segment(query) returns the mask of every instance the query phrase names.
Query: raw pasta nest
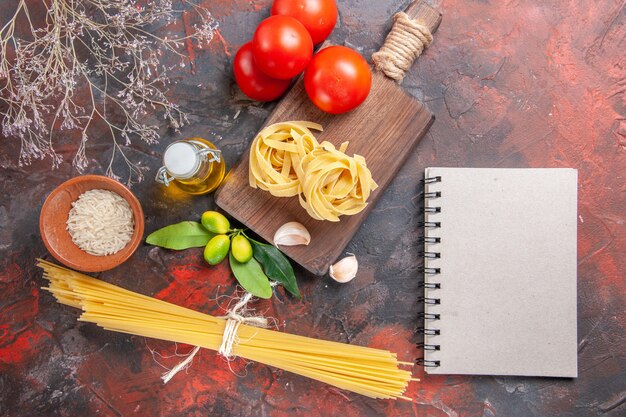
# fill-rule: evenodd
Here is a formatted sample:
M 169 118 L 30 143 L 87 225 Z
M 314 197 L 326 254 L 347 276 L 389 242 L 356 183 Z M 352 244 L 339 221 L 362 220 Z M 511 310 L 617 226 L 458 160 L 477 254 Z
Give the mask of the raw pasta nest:
M 298 195 L 300 203 L 312 218 L 319 220 L 339 221 L 339 216 L 357 214 L 367 206 L 367 201 L 372 191 L 378 187 L 367 167 L 365 159 L 359 155 L 349 156 L 344 153 L 349 142 L 344 142 L 338 150 L 329 141 L 319 144 L 310 129 L 322 131 L 322 127 L 318 124 L 310 122 L 285 122 L 271 125 L 262 130 L 252 142 L 249 163 L 249 183 L 251 187 L 265 190 L 278 197 L 289 197 Z
M 273 124 L 263 129 L 257 136 L 251 146 L 249 165 L 249 183 L 251 187 L 268 191 L 275 197 L 290 197 L 298 194 L 302 172 L 298 172 L 301 160 L 319 144 L 310 129 L 321 131 L 323 126 L 310 122 L 285 122 Z
M 371 192 L 378 187 L 367 167 L 365 159 L 359 155 L 349 156 L 344 153 L 349 142 L 344 142 L 338 151 L 330 142 L 323 142 L 320 147 L 315 149 L 304 157 L 301 163 L 303 174 L 300 190 L 299 200 L 310 216 L 318 220 L 339 221 L 339 215 L 353 215 L 362 211 L 367 205 L 367 200 Z

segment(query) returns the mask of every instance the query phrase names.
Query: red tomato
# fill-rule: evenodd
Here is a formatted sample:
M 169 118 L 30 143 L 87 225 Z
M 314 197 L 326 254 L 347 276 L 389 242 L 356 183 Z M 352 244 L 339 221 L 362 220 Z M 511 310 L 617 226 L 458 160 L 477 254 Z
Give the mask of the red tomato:
M 253 52 L 257 67 L 271 77 L 281 79 L 290 79 L 302 72 L 311 60 L 313 48 L 311 37 L 304 26 L 293 17 L 285 16 L 271 16 L 260 23 L 255 32 L 253 39 Z
M 243 93 L 253 100 L 262 101 L 269 101 L 274 100 L 279 97 L 286 91 L 290 84 L 290 80 L 283 80 L 272 78 L 268 76 L 257 68 L 254 62 L 252 42 L 248 42 L 241 47 L 234 58 L 233 64 L 233 68 L 236 81 Z
M 337 8 L 335 0 L 274 0 L 271 10 L 271 15 L 279 15 L 292 16 L 302 23 L 311 35 L 314 44 L 318 44 L 324 41 L 332 31 L 336 23 L 338 14 Z
M 367 62 L 360 54 L 349 48 L 342 46 L 331 46 L 320 51 L 314 56 L 305 72 L 304 83 L 307 94 L 314 104 L 323 111 L 334 114 L 341 114 L 353 109 L 362 103 L 368 95 L 370 90 L 372 77 L 370 68 Z

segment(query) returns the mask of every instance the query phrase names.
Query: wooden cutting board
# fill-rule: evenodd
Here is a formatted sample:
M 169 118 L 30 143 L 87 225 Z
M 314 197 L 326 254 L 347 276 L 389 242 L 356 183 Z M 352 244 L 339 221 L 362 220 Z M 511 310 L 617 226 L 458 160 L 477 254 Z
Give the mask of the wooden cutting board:
M 364 156 L 375 180 L 380 186 L 371 195 L 366 209 L 355 216 L 342 216 L 340 222 L 319 221 L 312 219 L 300 205 L 297 197 L 285 198 L 274 197 L 268 192 L 251 188 L 248 181 L 248 165 L 249 151 L 245 153 L 228 175 L 216 196 L 217 205 L 267 241 L 272 242 L 275 231 L 286 222 L 297 221 L 305 225 L 313 238 L 308 246 L 280 247 L 282 251 L 294 261 L 316 275 L 326 275 L 330 266 L 340 257 L 345 248 L 418 142 L 423 137 L 435 118 L 424 105 L 404 91 L 402 87 L 373 68 L 372 88 L 367 99 L 356 110 L 340 115 L 330 115 L 320 110 L 308 99 L 301 77 L 278 104 L 266 122 L 266 126 L 277 122 L 306 120 L 322 124 L 324 131 L 316 135 L 319 142 L 328 141 L 337 146 L 344 141 L 350 141 L 346 153 L 350 155 L 357 154 Z M 417 18 L 433 32 L 437 29 L 442 16 L 422 1 L 415 1 L 405 11 L 410 17 Z

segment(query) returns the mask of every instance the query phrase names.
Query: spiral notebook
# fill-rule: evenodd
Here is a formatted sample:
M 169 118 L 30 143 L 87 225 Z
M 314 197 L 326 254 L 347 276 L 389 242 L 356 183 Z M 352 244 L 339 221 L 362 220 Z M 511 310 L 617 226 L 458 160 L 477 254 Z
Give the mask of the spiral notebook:
M 513 169 L 427 168 L 425 175 L 424 268 L 423 325 L 420 329 L 424 336 L 424 357 L 420 359 L 428 374 L 460 374 L 577 377 L 577 171 L 573 169 Z

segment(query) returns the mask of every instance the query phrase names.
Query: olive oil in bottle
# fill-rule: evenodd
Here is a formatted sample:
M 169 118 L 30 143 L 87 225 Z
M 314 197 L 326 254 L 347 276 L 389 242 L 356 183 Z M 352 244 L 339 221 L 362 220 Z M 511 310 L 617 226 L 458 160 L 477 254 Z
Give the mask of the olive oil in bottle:
M 225 173 L 225 164 L 221 152 L 210 141 L 199 138 L 192 138 L 174 142 L 167 147 L 163 157 L 163 165 L 157 172 L 156 181 L 167 186 L 172 185 L 189 194 L 196 195 L 205 194 L 215 190 L 223 180 Z

